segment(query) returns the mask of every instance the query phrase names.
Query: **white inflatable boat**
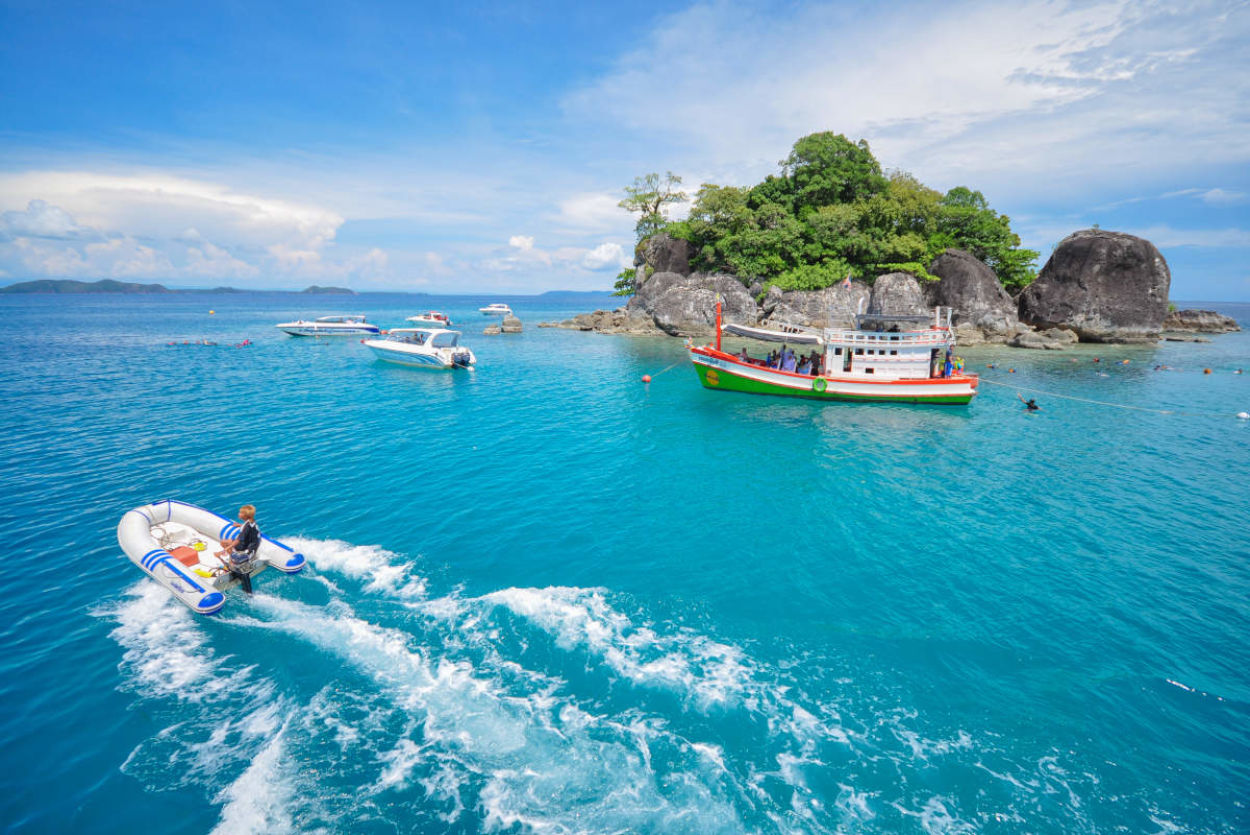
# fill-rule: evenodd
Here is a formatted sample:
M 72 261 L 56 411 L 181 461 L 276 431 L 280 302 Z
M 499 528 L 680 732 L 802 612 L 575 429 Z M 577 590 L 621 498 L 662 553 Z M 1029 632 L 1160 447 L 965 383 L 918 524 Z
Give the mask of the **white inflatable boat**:
M 188 503 L 170 499 L 143 506 L 127 512 L 120 521 L 117 532 L 119 544 L 130 559 L 150 576 L 170 590 L 174 596 L 198 613 L 209 614 L 218 611 L 225 603 L 224 590 L 236 582 L 213 554 L 222 549 L 221 540 L 236 538 L 239 530 L 237 523 L 223 516 Z M 285 573 L 295 573 L 305 566 L 306 558 L 282 543 L 263 535 L 256 557 L 249 565 L 251 575 L 270 565 Z

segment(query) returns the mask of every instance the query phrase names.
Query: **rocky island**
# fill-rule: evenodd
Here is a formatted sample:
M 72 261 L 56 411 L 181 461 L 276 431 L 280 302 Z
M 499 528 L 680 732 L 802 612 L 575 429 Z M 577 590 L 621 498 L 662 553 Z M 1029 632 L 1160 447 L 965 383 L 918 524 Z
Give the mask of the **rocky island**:
M 1075 342 L 1142 343 L 1163 339 L 1164 331 L 1216 333 L 1240 329 L 1233 320 L 1210 311 L 1169 311 L 1170 272 L 1165 259 L 1150 241 L 1128 234 L 1095 228 L 1076 231 L 1059 243 L 1039 273 L 1033 269 L 1038 253 L 1021 248 L 1008 218 L 992 211 L 980 193 L 959 187 L 941 195 L 898 171 L 886 177 L 862 140 L 856 144 L 839 135 L 817 134 L 798 140 L 780 175 L 748 189 L 702 185 L 686 221 L 669 222 L 663 215 L 663 205 L 686 197 L 675 189 L 681 180 L 648 175 L 635 181 L 621 205 L 640 213 L 634 268 L 623 272 L 616 287 L 630 298 L 622 308 L 598 311 L 539 325 L 611 333 L 694 337 L 712 333 L 717 299 L 721 300 L 725 322 L 764 327 L 853 327 L 855 314 L 921 315 L 937 306 L 950 307 L 959 344 L 1001 343 L 1020 348 L 1059 350 Z

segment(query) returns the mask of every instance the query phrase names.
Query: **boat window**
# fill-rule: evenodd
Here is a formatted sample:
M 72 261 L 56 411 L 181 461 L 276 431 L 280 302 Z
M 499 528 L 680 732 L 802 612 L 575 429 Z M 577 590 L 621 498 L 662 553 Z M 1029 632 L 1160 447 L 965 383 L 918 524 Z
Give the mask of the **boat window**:
M 410 342 L 417 345 L 424 345 L 428 336 L 427 332 L 419 331 L 409 335 L 408 340 Z
M 874 368 L 870 367 L 868 367 L 864 369 L 864 373 L 869 374 L 875 373 L 874 372 Z
M 865 349 L 861 348 L 856 348 L 855 350 L 855 354 L 858 355 L 863 355 Z
M 837 346 L 834 350 L 834 355 L 837 356 L 841 356 L 842 354 L 842 348 Z
M 898 353 L 898 351 L 894 349 L 893 349 L 891 350 L 890 351 L 890 355 L 897 355 Z
M 457 343 L 458 334 L 453 332 L 444 332 L 435 334 L 431 342 L 432 347 L 438 348 L 447 347 L 455 347 Z

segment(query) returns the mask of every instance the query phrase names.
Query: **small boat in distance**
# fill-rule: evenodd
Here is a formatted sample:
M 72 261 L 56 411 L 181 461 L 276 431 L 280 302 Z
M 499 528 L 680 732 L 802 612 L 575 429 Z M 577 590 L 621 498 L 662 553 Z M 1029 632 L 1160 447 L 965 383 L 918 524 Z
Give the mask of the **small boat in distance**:
M 128 557 L 147 574 L 170 591 L 179 600 L 197 613 L 210 614 L 222 608 L 226 600 L 223 591 L 238 582 L 213 555 L 222 548 L 221 541 L 238 537 L 239 526 L 231 519 L 185 502 L 167 499 L 128 511 L 120 520 L 117 531 L 118 542 Z M 286 545 L 262 534 L 260 544 L 252 561 L 246 565 L 252 576 L 269 566 L 285 573 L 296 573 L 306 565 L 306 558 Z
M 362 341 L 379 359 L 406 366 L 436 370 L 446 370 L 458 367 L 471 368 L 477 360 L 471 350 L 458 344 L 460 333 L 456 331 L 428 328 L 391 328 L 386 339 L 368 339 Z
M 771 330 L 734 324 L 722 325 L 721 306 L 717 304 L 715 344 L 699 347 L 687 344 L 691 359 L 703 387 L 758 394 L 804 397 L 832 401 L 889 401 L 913 403 L 968 404 L 977 393 L 979 377 L 963 372 L 962 361 L 952 355 L 955 344 L 950 308 L 935 308 L 933 316 L 907 316 L 857 315 L 854 328 L 823 328 L 792 327 L 785 330 Z M 745 348 L 738 354 L 721 351 L 721 332 L 782 344 L 782 352 L 772 352 L 772 361 L 750 357 Z M 790 346 L 815 346 L 810 356 L 796 357 Z
M 499 303 L 494 303 L 485 307 L 479 308 L 479 312 L 488 316 L 506 316 L 512 314 L 512 310 L 507 304 Z
M 437 311 L 428 311 L 428 312 L 405 318 L 406 321 L 418 326 L 440 329 L 446 329 L 450 327 L 452 323 L 447 315 Z
M 319 317 L 311 322 L 301 319 L 293 322 L 281 323 L 274 326 L 293 336 L 353 336 L 378 334 L 381 328 L 367 321 L 364 314 L 358 315 L 334 315 Z

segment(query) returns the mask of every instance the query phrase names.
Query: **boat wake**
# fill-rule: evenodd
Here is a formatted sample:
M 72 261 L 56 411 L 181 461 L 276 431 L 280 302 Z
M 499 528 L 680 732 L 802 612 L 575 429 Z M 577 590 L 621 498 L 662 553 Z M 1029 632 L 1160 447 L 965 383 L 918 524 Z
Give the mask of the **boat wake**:
M 1097 776 L 1065 772 L 1057 758 L 1048 763 L 1000 763 L 993 744 L 960 731 L 926 737 L 920 717 L 842 678 L 817 699 L 805 694 L 782 665 L 757 662 L 746 650 L 679 624 L 653 623 L 600 588 L 507 588 L 477 597 L 454 593 L 434 597 L 410 560 L 381 548 L 333 541 L 292 540 L 314 567 L 299 583 L 322 590 L 299 600 L 260 593 L 213 619 L 197 618 L 150 581 L 137 584 L 122 602 L 102 614 L 115 620 L 125 683 L 161 727 L 135 747 L 122 769 L 151 790 L 194 789 L 218 815 L 216 833 L 392 828 L 421 831 L 888 831 L 965 832 L 1040 814 L 1082 830 L 1084 801 L 1097 789 Z M 990 773 L 1000 791 L 991 800 L 960 795 L 960 775 Z

